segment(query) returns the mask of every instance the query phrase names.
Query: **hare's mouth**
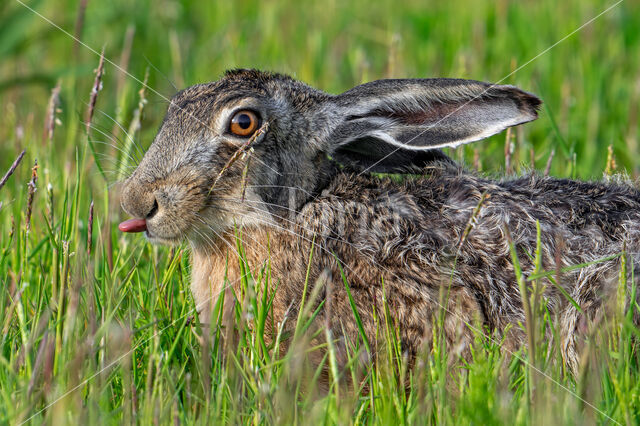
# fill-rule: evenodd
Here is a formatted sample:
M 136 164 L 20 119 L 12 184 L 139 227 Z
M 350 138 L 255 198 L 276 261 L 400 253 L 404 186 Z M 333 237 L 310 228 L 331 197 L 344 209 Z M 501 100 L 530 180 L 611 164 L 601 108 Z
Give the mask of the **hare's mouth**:
M 167 245 L 171 246 L 179 244 L 183 238 L 181 237 L 171 237 L 159 236 L 151 231 L 147 229 L 144 234 L 146 238 L 150 243 L 154 244 L 163 245 Z
M 157 226 L 153 226 L 153 224 L 148 223 L 146 229 L 144 230 L 144 234 L 146 238 L 149 242 L 153 244 L 164 245 L 170 245 L 170 246 L 179 244 L 184 238 L 184 233 L 181 232 L 173 234 L 174 233 L 170 234 L 157 229 Z

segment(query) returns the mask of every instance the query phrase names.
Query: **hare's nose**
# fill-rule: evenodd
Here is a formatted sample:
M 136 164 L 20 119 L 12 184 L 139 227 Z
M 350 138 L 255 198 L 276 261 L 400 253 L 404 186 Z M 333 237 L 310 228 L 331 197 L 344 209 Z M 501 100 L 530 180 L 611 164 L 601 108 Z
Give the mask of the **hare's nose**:
M 145 219 L 148 220 L 152 218 L 158 211 L 158 202 L 156 198 L 154 196 L 153 203 L 153 204 L 151 208 L 145 216 Z
M 155 191 L 144 188 L 135 183 L 131 183 L 125 187 L 122 194 L 121 203 L 123 208 L 129 215 L 139 219 L 149 220 L 156 215 L 159 209 L 159 204 L 156 196 Z

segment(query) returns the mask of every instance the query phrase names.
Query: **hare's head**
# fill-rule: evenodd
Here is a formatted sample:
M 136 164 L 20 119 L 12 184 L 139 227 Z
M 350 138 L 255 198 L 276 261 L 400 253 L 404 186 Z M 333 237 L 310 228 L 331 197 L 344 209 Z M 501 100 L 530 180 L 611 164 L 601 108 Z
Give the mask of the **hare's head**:
M 122 223 L 119 229 L 130 232 L 146 230 L 148 238 L 154 242 L 169 243 L 187 239 L 194 245 L 208 244 L 235 225 L 273 223 L 285 218 L 321 190 L 334 173 L 343 167 L 364 172 L 401 173 L 419 167 L 440 156 L 438 148 L 455 146 L 482 139 L 508 127 L 536 119 L 540 99 L 512 86 L 492 85 L 476 81 L 445 79 L 380 80 L 358 86 L 340 95 L 333 96 L 312 88 L 287 76 L 250 70 L 230 71 L 217 82 L 193 86 L 177 94 L 172 100 L 157 136 L 137 168 L 124 184 L 122 206 L 134 219 Z

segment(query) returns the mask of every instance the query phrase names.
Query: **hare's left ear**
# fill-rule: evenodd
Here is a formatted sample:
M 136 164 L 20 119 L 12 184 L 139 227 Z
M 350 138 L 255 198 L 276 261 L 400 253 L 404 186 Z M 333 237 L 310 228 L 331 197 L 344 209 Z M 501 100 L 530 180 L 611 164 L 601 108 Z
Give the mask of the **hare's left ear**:
M 537 97 L 512 86 L 490 84 L 476 81 L 455 79 L 407 79 L 403 80 L 379 80 L 356 87 L 331 99 L 333 109 L 340 116 L 329 138 L 331 156 L 340 163 L 377 172 L 400 172 L 412 166 L 421 165 L 426 159 L 439 157 L 438 148 L 453 147 L 482 139 L 497 133 L 508 127 L 534 120 L 541 102 Z

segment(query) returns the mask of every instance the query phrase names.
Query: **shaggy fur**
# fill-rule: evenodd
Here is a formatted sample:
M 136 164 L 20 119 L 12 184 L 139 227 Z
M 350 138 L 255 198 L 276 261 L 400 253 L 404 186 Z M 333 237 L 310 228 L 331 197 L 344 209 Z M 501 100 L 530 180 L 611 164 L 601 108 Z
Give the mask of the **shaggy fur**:
M 125 183 L 122 207 L 134 217 L 146 218 L 149 240 L 168 244 L 187 238 L 193 249 L 192 289 L 202 322 L 208 322 L 211 308 L 227 285 L 240 286 L 236 259 L 234 230 L 240 228 L 250 266 L 256 268 L 271 260 L 271 283 L 275 289 L 273 324 L 296 317 L 308 268 L 310 288 L 319 285 L 317 302 L 326 301 L 317 319 L 318 326 L 327 325 L 338 341 L 357 339 L 358 332 L 341 274 L 342 267 L 370 342 L 375 340 L 374 311 L 383 312 L 385 301 L 400 330 L 401 344 L 412 362 L 420 347 L 432 341 L 433 321 L 444 310 L 444 334 L 451 351 L 466 357 L 474 334 L 481 331 L 504 338 L 507 351 L 515 350 L 525 343 L 523 306 L 510 252 L 510 240 L 514 244 L 525 278 L 533 273 L 538 222 L 541 230 L 541 256 L 543 269 L 550 272 L 624 252 L 628 255 L 628 288 L 640 275 L 640 192 L 624 184 L 579 182 L 532 175 L 507 181 L 488 180 L 464 170 L 434 148 L 470 142 L 535 118 L 540 100 L 516 88 L 462 80 L 387 80 L 369 83 L 333 97 L 285 76 L 251 70 L 236 70 L 216 82 L 189 88 L 175 96 L 157 137 L 134 174 Z M 557 283 L 542 278 L 544 305 L 558 324 L 565 363 L 575 372 L 578 364 L 578 344 L 590 322 L 607 315 L 618 289 L 621 256 L 553 276 Z M 267 133 L 254 142 L 246 157 L 224 169 L 229 159 L 247 140 L 228 134 L 229 118 L 239 109 L 253 109 L 270 125 Z M 403 179 L 381 178 L 371 172 L 410 173 Z M 581 306 L 583 316 L 558 289 L 559 285 Z M 339 363 L 347 363 L 346 352 L 338 343 Z M 245 189 L 241 176 L 249 160 Z M 315 252 L 309 267 L 312 244 Z

